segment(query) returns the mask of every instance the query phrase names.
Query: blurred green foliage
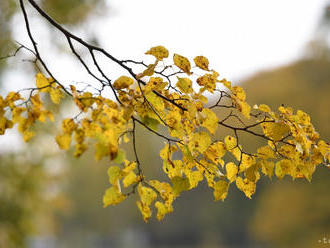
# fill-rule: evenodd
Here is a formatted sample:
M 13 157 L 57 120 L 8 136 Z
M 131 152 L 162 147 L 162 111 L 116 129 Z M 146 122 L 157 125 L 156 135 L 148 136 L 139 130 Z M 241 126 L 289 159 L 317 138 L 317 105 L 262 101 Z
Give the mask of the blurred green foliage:
M 57 198 L 55 203 L 53 197 L 55 193 L 47 192 L 55 182 L 43 164 L 45 160 L 39 161 L 39 163 L 25 161 L 29 158 L 41 154 L 30 145 L 29 151 L 20 152 L 20 155 L 14 154 L 0 154 L 0 247 L 13 248 L 17 248 L 26 247 L 27 236 L 39 234 L 45 235 L 46 230 L 52 230 L 55 228 L 53 218 L 54 208 L 59 209 L 66 205 L 67 201 L 63 198 Z M 59 22 L 63 24 L 74 25 L 78 25 L 85 21 L 91 16 L 96 13 L 96 8 L 103 4 L 105 0 L 80 1 L 82 0 L 48 0 L 42 2 L 42 6 Z M 19 10 L 18 1 L 13 0 L 0 1 L 0 57 L 11 55 L 15 50 L 17 46 L 14 41 L 13 32 L 15 28 L 12 24 L 12 19 L 16 14 L 20 14 Z M 8 60 L 4 59 L 0 61 L 0 75 L 6 68 Z M 44 133 L 39 136 L 44 136 L 48 133 Z M 56 197 L 60 196 L 55 194 Z
M 4 1 L 0 1 L 0 57 L 8 55 L 11 50 L 14 46 L 13 42 L 12 41 L 12 33 L 10 24 L 10 20 L 11 18 L 14 14 L 17 8 L 17 2 L 14 0 L 8 0 Z M 0 60 L 0 73 L 6 64 L 6 60 Z
M 15 248 L 25 247 L 25 242 L 28 235 L 37 232 L 37 222 L 48 222 L 49 214 L 48 216 L 49 203 L 47 199 L 50 199 L 46 191 L 47 187 L 50 183 L 51 179 L 46 173 L 42 164 L 35 164 L 26 162 L 27 157 L 21 154 L 19 157 L 13 154 L 9 154 L 0 156 L 0 247 Z
M 104 4 L 104 0 L 44 0 L 40 3 L 44 10 L 58 22 L 62 24 L 67 24 L 74 25 L 79 24 L 87 19 L 91 14 L 95 13 L 95 9 L 100 6 Z
M 41 7 L 45 9 L 55 20 L 61 24 L 64 24 L 73 26 L 77 26 L 88 20 L 92 16 L 94 17 L 98 15 L 97 9 L 101 9 L 105 5 L 105 0 L 43 0 L 41 3 Z M 18 0 L 2 0 L 0 3 L 0 57 L 8 56 L 14 52 L 17 46 L 18 45 L 14 42 L 13 31 L 16 27 L 13 26 L 11 21 L 15 14 L 20 14 L 19 9 Z M 7 64 L 7 60 L 0 60 L 0 75 L 5 68 Z

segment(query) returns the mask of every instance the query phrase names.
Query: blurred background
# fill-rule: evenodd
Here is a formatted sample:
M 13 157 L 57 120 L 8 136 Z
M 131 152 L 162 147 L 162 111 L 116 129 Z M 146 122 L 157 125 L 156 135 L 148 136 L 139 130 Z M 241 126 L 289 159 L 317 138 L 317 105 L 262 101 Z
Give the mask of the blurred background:
M 79 159 L 74 159 L 71 151 L 65 153 L 58 150 L 53 138 L 57 131 L 55 122 L 35 127 L 39 134 L 28 144 L 24 144 L 14 129 L 0 137 L 0 248 L 54 248 L 157 247 L 247 248 L 264 247 L 269 248 L 288 247 L 293 248 L 330 247 L 330 169 L 318 168 L 311 183 L 303 180 L 293 181 L 287 178 L 280 180 L 264 178 L 259 182 L 256 194 L 251 201 L 233 186 L 225 202 L 213 202 L 212 192 L 203 185 L 177 199 L 174 205 L 174 211 L 161 222 L 154 220 L 145 225 L 136 207 L 134 196 L 117 206 L 103 209 L 102 204 L 103 191 L 108 187 L 107 161 L 95 162 L 91 150 Z M 314 124 L 323 139 L 330 141 L 330 47 L 330 1 L 260 1 L 256 0 L 214 1 L 177 1 L 125 0 L 44 0 L 38 2 L 56 20 L 87 40 L 106 48 L 117 57 L 141 60 L 144 51 L 155 45 L 162 44 L 171 51 L 187 56 L 203 55 L 208 57 L 212 65 L 222 76 L 246 88 L 249 104 L 266 103 L 275 109 L 282 104 L 304 110 L 311 115 Z M 69 54 L 65 41 L 34 12 L 28 8 L 32 21 L 33 29 L 43 53 L 57 77 L 69 81 L 87 81 L 86 76 Z M 30 47 L 16 0 L 0 1 L 0 57 L 13 54 L 17 46 L 16 40 Z M 33 84 L 35 69 L 27 52 L 20 52 L 17 56 L 0 61 L 0 91 L 2 95 L 11 90 L 28 87 Z M 157 154 L 163 142 L 141 129 L 138 138 L 138 147 L 144 168 L 150 176 L 160 176 L 161 162 Z M 246 140 L 250 147 L 257 147 L 257 140 Z M 112 76 L 117 74 L 116 68 L 110 67 L 109 71 Z M 59 116 L 69 115 L 53 107 Z

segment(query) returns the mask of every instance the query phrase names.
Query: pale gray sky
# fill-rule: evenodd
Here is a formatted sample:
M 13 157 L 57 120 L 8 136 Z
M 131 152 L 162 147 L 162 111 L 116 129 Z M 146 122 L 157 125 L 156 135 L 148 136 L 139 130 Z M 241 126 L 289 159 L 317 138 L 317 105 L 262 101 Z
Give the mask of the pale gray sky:
M 141 57 L 142 52 L 152 46 L 161 44 L 167 47 L 170 51 L 193 57 L 201 54 L 208 57 L 214 69 L 229 79 L 239 79 L 254 72 L 287 63 L 298 58 L 307 42 L 311 39 L 324 7 L 328 1 L 324 0 L 202 0 L 168 0 L 164 1 L 150 0 L 111 0 L 110 3 L 117 13 L 114 17 L 100 24 L 97 29 L 101 34 L 103 44 L 119 56 L 132 56 Z
M 100 18 L 86 26 L 73 32 L 83 37 L 88 37 L 90 30 L 99 40 L 101 45 L 118 58 L 132 58 L 138 60 L 146 58 L 143 53 L 151 47 L 157 45 L 163 45 L 173 52 L 192 58 L 198 55 L 203 55 L 209 58 L 211 64 L 211 68 L 217 70 L 222 76 L 237 83 L 241 79 L 258 71 L 268 69 L 285 64 L 297 59 L 301 56 L 305 46 L 312 37 L 324 8 L 329 1 L 324 0 L 184 0 L 109 0 L 108 5 L 111 10 L 108 17 Z M 76 81 L 85 81 L 87 74 L 79 72 L 79 65 L 73 63 L 66 56 L 51 52 L 55 50 L 51 46 L 52 40 L 49 40 L 49 30 L 45 29 L 39 19 L 35 17 L 35 22 L 32 21 L 34 34 L 38 39 L 44 56 L 59 79 L 69 82 Z M 13 24 L 17 40 L 26 44 L 30 44 L 27 38 L 25 28 L 22 22 L 22 16 L 18 15 Z M 15 81 L 24 86 L 24 82 L 33 80 L 34 75 L 24 75 L 8 72 L 6 82 Z M 104 65 L 113 76 L 117 76 L 123 72 L 111 69 L 104 60 Z

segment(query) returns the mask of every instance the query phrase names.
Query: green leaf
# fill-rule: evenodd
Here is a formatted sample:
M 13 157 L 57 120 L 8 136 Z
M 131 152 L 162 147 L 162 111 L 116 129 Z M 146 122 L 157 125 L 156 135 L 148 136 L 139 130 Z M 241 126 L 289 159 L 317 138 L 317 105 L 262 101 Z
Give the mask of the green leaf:
M 125 151 L 120 149 L 117 154 L 118 155 L 114 158 L 113 162 L 119 164 L 123 163 L 126 158 L 126 156 Z

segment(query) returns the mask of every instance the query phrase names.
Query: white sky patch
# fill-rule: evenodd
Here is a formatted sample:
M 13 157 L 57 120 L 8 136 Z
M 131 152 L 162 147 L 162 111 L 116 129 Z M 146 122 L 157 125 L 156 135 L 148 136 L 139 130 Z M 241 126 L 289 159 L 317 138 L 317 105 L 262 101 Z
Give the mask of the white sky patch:
M 116 55 L 126 57 L 141 57 L 142 52 L 155 45 L 163 45 L 171 51 L 187 56 L 203 55 L 208 57 L 213 68 L 229 79 L 238 79 L 257 71 L 287 63 L 298 58 L 307 42 L 311 39 L 324 7 L 328 1 L 324 0 L 266 0 L 220 0 L 216 1 L 212 0 L 169 0 L 165 1 L 149 0 L 111 0 L 110 4 L 116 9 L 118 14 L 108 20 L 99 22 L 97 28 L 101 37 L 101 43 Z
M 178 0 L 159 1 L 155 0 L 109 0 L 108 4 L 111 8 L 108 17 L 99 18 L 73 32 L 87 39 L 90 32 L 98 38 L 101 46 L 120 59 L 131 59 L 139 60 L 146 59 L 144 52 L 154 45 L 163 45 L 169 49 L 172 54 L 177 53 L 190 58 L 199 55 L 203 55 L 209 58 L 211 67 L 220 73 L 220 77 L 224 77 L 235 82 L 258 71 L 272 68 L 290 62 L 299 58 L 307 42 L 311 40 L 320 17 L 328 0 L 307 0 L 303 1 L 295 0 L 248 0 Z M 54 36 L 50 37 L 50 32 L 38 18 L 32 18 L 32 31 L 37 40 L 43 56 L 58 79 L 64 80 L 68 83 L 88 81 L 89 76 L 81 69 L 81 65 L 70 59 L 66 55 L 58 53 L 52 46 Z M 13 24 L 16 39 L 25 44 L 30 44 L 20 12 Z M 10 89 L 16 89 L 26 81 L 33 79 L 32 75 L 23 76 L 28 80 L 24 80 L 22 74 L 9 71 L 5 81 Z M 101 63 L 112 79 L 123 73 L 119 68 L 109 64 L 109 59 L 100 59 Z M 66 40 L 61 34 L 57 33 L 63 43 L 64 48 Z M 68 46 L 64 51 L 70 52 Z

